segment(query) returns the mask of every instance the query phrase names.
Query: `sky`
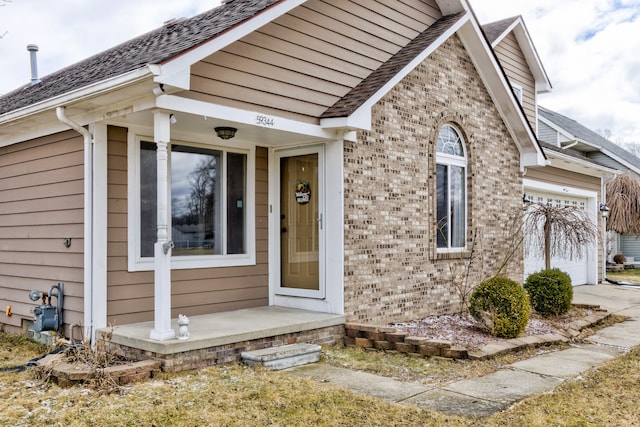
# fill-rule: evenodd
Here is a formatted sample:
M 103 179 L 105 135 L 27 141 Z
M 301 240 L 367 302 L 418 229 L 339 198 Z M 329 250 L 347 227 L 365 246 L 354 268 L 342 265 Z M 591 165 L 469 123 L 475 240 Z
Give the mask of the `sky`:
M 640 143 L 640 0 L 469 0 L 481 24 L 521 14 L 553 87 L 553 92 L 539 96 L 540 105 L 568 116 L 617 143 Z M 31 43 L 39 45 L 38 72 L 43 76 L 117 44 L 158 27 L 171 18 L 189 17 L 219 5 L 219 0 L 0 0 L 0 94 L 8 92 L 30 81 L 29 55 L 25 47 Z

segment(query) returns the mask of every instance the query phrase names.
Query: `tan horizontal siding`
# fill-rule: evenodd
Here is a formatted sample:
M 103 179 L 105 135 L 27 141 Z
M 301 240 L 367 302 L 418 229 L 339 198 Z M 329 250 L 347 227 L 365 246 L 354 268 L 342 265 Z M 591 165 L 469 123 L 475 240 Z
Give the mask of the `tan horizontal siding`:
M 83 138 L 75 132 L 67 131 L 34 140 L 0 148 L 0 306 L 12 305 L 14 316 L 0 320 L 19 328 L 23 320 L 31 320 L 33 316 L 31 311 L 36 304 L 28 300 L 28 292 L 33 289 L 48 292 L 51 287 L 59 282 L 64 282 L 64 307 L 65 335 L 69 336 L 72 324 L 83 321 L 84 246 L 83 233 L 84 209 L 84 165 Z M 63 243 L 66 238 L 71 238 L 71 246 L 67 249 Z
M 266 149 L 258 147 L 256 157 L 256 198 L 266 202 L 257 204 L 256 208 L 257 240 L 257 262 L 256 266 L 176 270 L 172 271 L 172 317 L 180 313 L 190 315 L 268 305 L 268 237 L 259 230 L 266 230 L 268 212 L 267 199 L 261 196 L 268 193 L 268 161 Z M 127 129 L 109 126 L 108 135 L 108 235 L 107 263 L 108 301 L 107 309 L 109 323 L 124 324 L 152 320 L 154 303 L 154 271 L 128 272 L 128 263 L 127 144 Z
M 549 166 L 542 168 L 528 168 L 525 178 L 534 179 L 539 181 L 562 186 L 578 188 L 597 192 L 599 195 L 601 189 L 600 182 L 600 178 L 585 175 Z
M 185 97 L 312 123 L 316 123 L 321 114 L 419 34 L 442 16 L 435 1 L 408 0 L 395 2 L 375 1 L 310 0 L 192 67 L 191 91 L 179 94 Z
M 495 50 L 496 54 L 510 81 L 521 86 L 523 90 L 522 101 L 522 105 L 528 120 L 534 130 L 536 125 L 535 81 L 528 64 L 514 34 L 510 33 L 496 46 Z

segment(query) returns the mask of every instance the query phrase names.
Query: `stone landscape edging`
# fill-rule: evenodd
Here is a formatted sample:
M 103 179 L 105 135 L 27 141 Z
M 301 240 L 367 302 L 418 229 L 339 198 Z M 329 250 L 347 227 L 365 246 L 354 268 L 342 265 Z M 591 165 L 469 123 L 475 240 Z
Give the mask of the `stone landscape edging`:
M 479 349 L 469 349 L 455 345 L 449 341 L 413 336 L 389 326 L 379 326 L 354 323 L 346 323 L 344 343 L 346 347 L 356 347 L 368 351 L 382 351 L 390 353 L 401 353 L 421 357 L 440 357 L 454 359 L 464 359 L 481 360 L 490 358 L 524 349 L 566 343 L 580 334 L 583 329 L 596 325 L 611 316 L 611 313 L 601 310 L 599 306 L 573 305 L 577 308 L 584 308 L 593 310 L 593 312 L 581 319 L 570 323 L 567 329 L 558 333 L 528 336 L 491 342 Z

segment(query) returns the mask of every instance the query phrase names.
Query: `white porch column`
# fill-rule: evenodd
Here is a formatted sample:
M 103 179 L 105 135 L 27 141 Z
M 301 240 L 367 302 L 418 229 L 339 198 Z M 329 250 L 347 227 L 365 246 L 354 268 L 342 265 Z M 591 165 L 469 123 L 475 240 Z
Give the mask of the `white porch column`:
M 157 148 L 157 241 L 154 247 L 155 268 L 154 281 L 154 328 L 150 334 L 150 338 L 156 340 L 165 340 L 175 338 L 175 332 L 171 327 L 171 267 L 170 263 L 172 242 L 169 241 L 168 224 L 168 160 L 167 147 L 170 141 L 170 114 L 164 111 L 156 110 L 154 114 L 154 138 Z

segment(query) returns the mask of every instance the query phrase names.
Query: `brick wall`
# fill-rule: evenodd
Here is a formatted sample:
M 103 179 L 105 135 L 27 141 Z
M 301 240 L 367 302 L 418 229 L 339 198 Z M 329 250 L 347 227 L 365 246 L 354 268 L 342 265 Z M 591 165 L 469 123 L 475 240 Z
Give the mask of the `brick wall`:
M 329 346 L 342 344 L 345 332 L 344 325 L 328 327 L 262 338 L 223 345 L 216 345 L 179 353 L 160 354 L 111 342 L 107 334 L 98 331 L 98 339 L 104 349 L 127 359 L 136 361 L 145 360 L 155 360 L 160 362 L 162 371 L 167 372 L 177 372 L 232 362 L 240 362 L 241 352 L 299 343 L 308 343 Z
M 440 126 L 452 122 L 463 132 L 468 156 L 467 181 L 468 207 L 468 247 L 472 246 L 472 235 L 476 235 L 470 278 L 473 285 L 493 274 L 504 258 L 509 240 L 509 220 L 522 211 L 522 181 L 519 169 L 519 153 L 479 76 L 458 38 L 454 36 L 415 69 L 373 108 L 372 131 L 359 133 L 357 143 L 345 143 L 345 310 L 348 321 L 378 324 L 458 311 L 459 294 L 451 277 L 464 275 L 464 261 L 446 258 L 436 252 L 435 195 L 435 142 Z M 522 253 L 520 249 L 507 269 L 508 277 L 521 281 L 523 268 Z

